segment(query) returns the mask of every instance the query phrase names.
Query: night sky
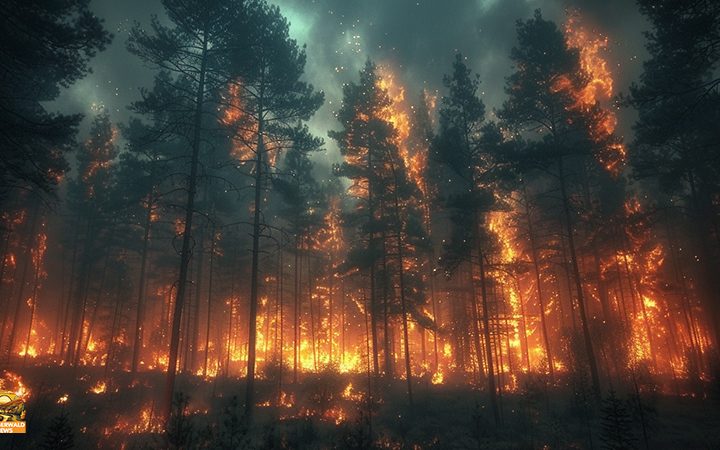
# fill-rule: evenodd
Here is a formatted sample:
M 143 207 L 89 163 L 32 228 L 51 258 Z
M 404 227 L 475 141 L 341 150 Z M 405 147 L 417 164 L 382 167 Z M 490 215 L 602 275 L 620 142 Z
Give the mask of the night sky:
M 607 54 L 615 79 L 616 92 L 622 92 L 639 74 L 645 57 L 643 32 L 646 26 L 633 1 L 629 0 L 419 0 L 274 0 L 291 24 L 291 35 L 301 44 L 307 44 L 306 79 L 326 94 L 326 102 L 309 123 L 314 133 L 325 138 L 328 152 L 322 160 L 331 162 L 340 159 L 335 146 L 327 136 L 327 130 L 339 128 L 334 116 L 342 94 L 342 84 L 357 79 L 359 70 L 368 57 L 379 64 L 390 66 L 397 73 L 398 81 L 406 85 L 406 96 L 414 102 L 423 88 L 442 93 L 442 74 L 449 72 L 454 53 L 460 51 L 468 58 L 470 65 L 482 77 L 481 93 L 489 111 L 500 106 L 504 98 L 504 79 L 511 71 L 510 50 L 515 43 L 515 21 L 529 19 L 535 9 L 541 9 L 544 16 L 562 24 L 569 9 L 579 12 L 586 26 L 610 38 Z M 153 73 L 125 49 L 128 33 L 134 22 L 148 23 L 150 15 L 163 15 L 160 0 L 94 0 L 91 7 L 114 35 L 113 43 L 92 61 L 93 73 L 76 83 L 58 98 L 57 108 L 64 112 L 81 112 L 89 116 L 105 107 L 114 122 L 124 122 L 130 117 L 129 104 L 139 98 L 139 88 L 151 86 Z M 628 112 L 620 112 L 619 132 L 628 140 L 633 116 Z

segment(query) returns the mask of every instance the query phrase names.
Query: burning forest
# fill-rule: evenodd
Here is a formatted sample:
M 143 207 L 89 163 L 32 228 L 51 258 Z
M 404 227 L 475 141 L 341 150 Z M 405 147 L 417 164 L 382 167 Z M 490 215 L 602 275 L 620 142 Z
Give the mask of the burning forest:
M 2 70 L 0 140 L 0 407 L 2 448 L 431 448 L 717 448 L 720 423 L 720 140 L 720 45 L 720 5 L 712 1 L 562 2 L 491 2 L 454 8 L 429 2 L 376 2 L 234 0 L 137 2 L 13 0 L 2 6 Z

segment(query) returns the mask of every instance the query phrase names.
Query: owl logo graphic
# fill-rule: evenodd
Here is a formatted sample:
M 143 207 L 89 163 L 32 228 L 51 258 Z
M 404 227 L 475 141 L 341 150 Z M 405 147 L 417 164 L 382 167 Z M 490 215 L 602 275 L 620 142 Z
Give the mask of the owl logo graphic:
M 23 398 L 10 391 L 0 391 L 0 433 L 25 433 L 25 419 L 26 413 L 25 404 Z

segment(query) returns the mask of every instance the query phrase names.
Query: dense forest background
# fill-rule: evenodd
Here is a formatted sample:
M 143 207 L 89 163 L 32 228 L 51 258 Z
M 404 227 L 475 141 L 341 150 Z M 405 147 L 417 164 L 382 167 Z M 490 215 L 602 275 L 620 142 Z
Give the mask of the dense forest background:
M 470 448 L 714 448 L 719 417 L 720 268 L 720 4 L 707 0 L 561 5 L 511 2 L 449 8 L 422 2 L 396 2 L 383 6 L 229 0 L 164 0 L 155 4 L 110 5 L 86 0 L 6 1 L 0 8 L 0 74 L 0 353 L 4 388 L 27 400 L 30 434 L 2 442 L 22 449 L 28 442 L 49 447 L 252 448 Z

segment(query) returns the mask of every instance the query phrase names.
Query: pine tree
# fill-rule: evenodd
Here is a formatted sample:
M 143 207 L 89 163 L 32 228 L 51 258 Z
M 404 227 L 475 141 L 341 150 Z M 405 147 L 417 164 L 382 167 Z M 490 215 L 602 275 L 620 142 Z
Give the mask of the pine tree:
M 382 87 L 376 66 L 369 60 L 360 73 L 360 82 L 345 85 L 343 106 L 339 114 L 343 130 L 330 132 L 330 136 L 338 142 L 345 161 L 339 172 L 352 180 L 349 194 L 359 199 L 356 208 L 346 219 L 362 238 L 352 248 L 347 259 L 347 265 L 369 275 L 371 329 L 372 335 L 373 369 L 378 374 L 377 327 L 379 309 L 377 281 L 381 283 L 384 326 L 386 375 L 390 376 L 392 371 L 388 325 L 390 316 L 399 314 L 402 324 L 405 371 L 409 403 L 413 402 L 411 361 L 408 332 L 408 322 L 412 316 L 423 326 L 429 326 L 417 309 L 425 300 L 419 269 L 428 249 L 422 222 L 422 213 L 415 199 L 420 195 L 417 185 L 410 180 L 405 160 L 401 156 L 398 135 L 391 113 L 392 102 L 386 89 Z
M 191 417 L 188 411 L 189 397 L 181 392 L 177 392 L 173 399 L 171 413 L 168 417 L 164 435 L 165 447 L 169 449 L 178 450 L 193 448 L 193 444 L 195 440 L 195 427 Z
M 250 448 L 247 435 L 248 433 L 247 422 L 242 416 L 242 409 L 237 396 L 233 396 L 227 405 L 223 409 L 220 432 L 218 436 L 217 448 L 225 450 L 231 450 L 245 448 Z
M 297 121 L 308 120 L 324 101 L 323 93 L 315 91 L 312 85 L 301 80 L 304 71 L 306 59 L 305 51 L 290 37 L 288 21 L 281 13 L 278 7 L 269 5 L 264 1 L 248 3 L 246 21 L 236 23 L 231 43 L 233 50 L 230 67 L 236 77 L 228 87 L 240 98 L 232 108 L 241 119 L 235 121 L 234 140 L 241 153 L 247 156 L 244 160 L 252 163 L 254 187 L 252 230 L 252 255 L 248 323 L 248 363 L 246 391 L 246 417 L 251 420 L 254 409 L 258 304 L 260 284 L 260 267 L 261 239 L 267 226 L 263 219 L 263 195 L 266 191 L 267 181 L 274 168 L 279 153 L 287 148 Z
M 578 50 L 569 47 L 563 34 L 553 22 L 544 19 L 538 9 L 533 18 L 517 24 L 518 45 L 512 49 L 511 56 L 517 70 L 507 78 L 505 90 L 509 97 L 499 114 L 505 125 L 517 134 L 526 133 L 535 139 L 526 141 L 522 150 L 516 153 L 515 164 L 523 168 L 523 172 L 540 176 L 550 176 L 559 191 L 559 214 L 562 219 L 562 233 L 568 244 L 571 273 L 593 389 L 599 397 L 600 383 L 595 350 L 591 335 L 585 294 L 579 260 L 580 256 L 573 205 L 571 198 L 571 180 L 582 178 L 579 174 L 598 149 L 599 144 L 592 142 L 589 133 L 589 122 L 602 116 L 596 104 L 588 109 L 579 110 L 575 107 L 577 100 L 573 95 L 589 83 L 589 77 L 581 69 Z
M 473 339 L 478 366 L 481 372 L 483 366 L 479 322 L 483 324 L 482 328 L 488 388 L 491 406 L 496 423 L 501 421 L 496 397 L 495 366 L 493 359 L 488 294 L 487 260 L 491 245 L 485 225 L 486 214 L 499 207 L 494 194 L 498 186 L 497 158 L 492 154 L 491 140 L 498 140 L 498 134 L 492 124 L 485 123 L 485 107 L 478 95 L 479 76 L 473 76 L 462 55 L 457 53 L 453 64 L 452 73 L 444 77 L 444 84 L 448 92 L 443 98 L 440 113 L 440 129 L 432 144 L 432 155 L 447 176 L 442 185 L 444 208 L 450 212 L 451 236 L 443 256 L 446 273 L 451 274 L 466 261 L 469 265 L 471 296 L 471 314 Z M 474 288 L 474 260 L 479 270 L 482 313 L 481 318 Z
M 391 104 L 387 92 L 379 88 L 379 80 L 376 67 L 369 59 L 360 73 L 359 83 L 346 84 L 343 89 L 343 105 L 339 112 L 338 117 L 343 129 L 339 131 L 330 131 L 329 136 L 337 141 L 341 152 L 345 159 L 337 173 L 350 179 L 352 183 L 348 191 L 349 195 L 357 199 L 355 210 L 346 217 L 346 223 L 357 230 L 360 237 L 350 249 L 347 261 L 349 267 L 356 268 L 369 277 L 369 303 L 372 362 L 372 371 L 379 375 L 378 340 L 377 334 L 379 309 L 378 294 L 378 268 L 382 250 L 379 192 L 383 192 L 382 181 L 388 177 L 383 173 L 386 148 L 392 145 L 392 126 L 383 116 L 383 111 Z
M 63 155 L 75 148 L 75 137 L 82 115 L 66 115 L 47 111 L 47 104 L 58 97 L 62 88 L 67 87 L 88 73 L 90 59 L 110 42 L 111 36 L 103 27 L 102 21 L 90 11 L 89 0 L 34 1 L 8 0 L 0 5 L 0 33 L 3 37 L 3 43 L 0 47 L 0 70 L 3 80 L 0 90 L 0 146 L 4 154 L 0 161 L 0 202 L 4 210 L 7 197 L 18 189 L 36 189 L 50 194 L 69 167 Z
M 63 409 L 59 415 L 54 417 L 43 438 L 41 448 L 48 450 L 67 450 L 74 447 L 74 434 L 68 416 L 67 412 Z
M 632 429 L 631 418 L 622 400 L 618 398 L 615 391 L 611 389 L 607 397 L 604 399 L 601 411 L 601 433 L 600 438 L 603 443 L 603 448 L 610 450 L 621 450 L 634 448 L 634 444 L 635 440 Z
M 157 128 L 165 131 L 166 139 L 190 144 L 184 156 L 190 161 L 184 187 L 186 194 L 178 279 L 170 335 L 170 345 L 164 397 L 163 416 L 169 417 L 173 399 L 179 350 L 181 320 L 188 290 L 188 270 L 192 255 L 193 235 L 193 221 L 195 216 L 202 143 L 209 139 L 209 130 L 204 116 L 211 111 L 217 113 L 221 89 L 231 80 L 229 56 L 234 45 L 229 43 L 232 27 L 242 23 L 244 3 L 240 0 L 192 0 L 165 0 L 163 5 L 170 20 L 170 26 L 162 25 L 157 16 L 153 18 L 149 30 L 138 25 L 132 30 L 128 44 L 128 50 L 158 70 L 155 89 L 151 92 L 144 92 L 144 99 L 133 106 L 136 111 L 151 116 L 157 123 Z M 167 109 L 174 111 L 172 115 L 160 114 Z
M 65 346 L 67 364 L 76 365 L 86 349 L 84 344 L 90 337 L 90 333 L 84 333 L 84 325 L 86 312 L 91 301 L 91 289 L 95 281 L 102 285 L 104 277 L 97 281 L 90 273 L 99 261 L 105 267 L 111 253 L 108 249 L 112 242 L 116 219 L 114 214 L 115 206 L 112 195 L 116 181 L 115 163 L 119 150 L 116 144 L 117 130 L 111 122 L 107 113 L 100 113 L 93 121 L 88 138 L 77 155 L 78 169 L 76 178 L 71 181 L 68 189 L 69 205 L 75 216 L 73 227 L 77 256 L 79 263 L 73 281 L 74 294 L 68 306 L 70 312 L 69 331 Z M 98 289 L 101 294 L 102 286 Z
M 293 295 L 294 299 L 293 330 L 293 381 L 297 382 L 299 356 L 300 336 L 301 301 L 300 262 L 302 250 L 310 251 L 307 244 L 311 236 L 319 230 L 322 224 L 325 206 L 321 194 L 320 186 L 313 176 L 313 164 L 308 156 L 313 152 L 318 151 L 323 144 L 322 139 L 314 137 L 310 134 L 307 127 L 298 126 L 292 136 L 292 145 L 285 155 L 281 173 L 273 179 L 273 186 L 279 193 L 285 205 L 281 213 L 284 217 L 288 227 L 287 231 L 292 237 L 292 250 L 294 261 L 294 278 Z
M 720 131 L 716 125 L 720 119 L 720 79 L 717 68 L 720 57 L 720 3 L 708 0 L 688 2 L 638 0 L 638 6 L 652 28 L 646 34 L 649 59 L 643 63 L 643 72 L 638 83 L 631 85 L 627 103 L 638 111 L 638 119 L 634 126 L 635 138 L 631 160 L 634 176 L 644 181 L 652 191 L 659 188 L 662 192 L 681 198 L 682 207 L 674 200 L 666 205 L 686 218 L 682 226 L 692 230 L 693 257 L 687 260 L 688 267 L 697 274 L 699 291 L 709 314 L 708 320 L 714 331 L 715 342 L 720 342 L 720 279 L 717 269 L 720 265 L 720 209 L 716 200 L 720 190 L 720 165 L 716 164 L 720 156 Z

